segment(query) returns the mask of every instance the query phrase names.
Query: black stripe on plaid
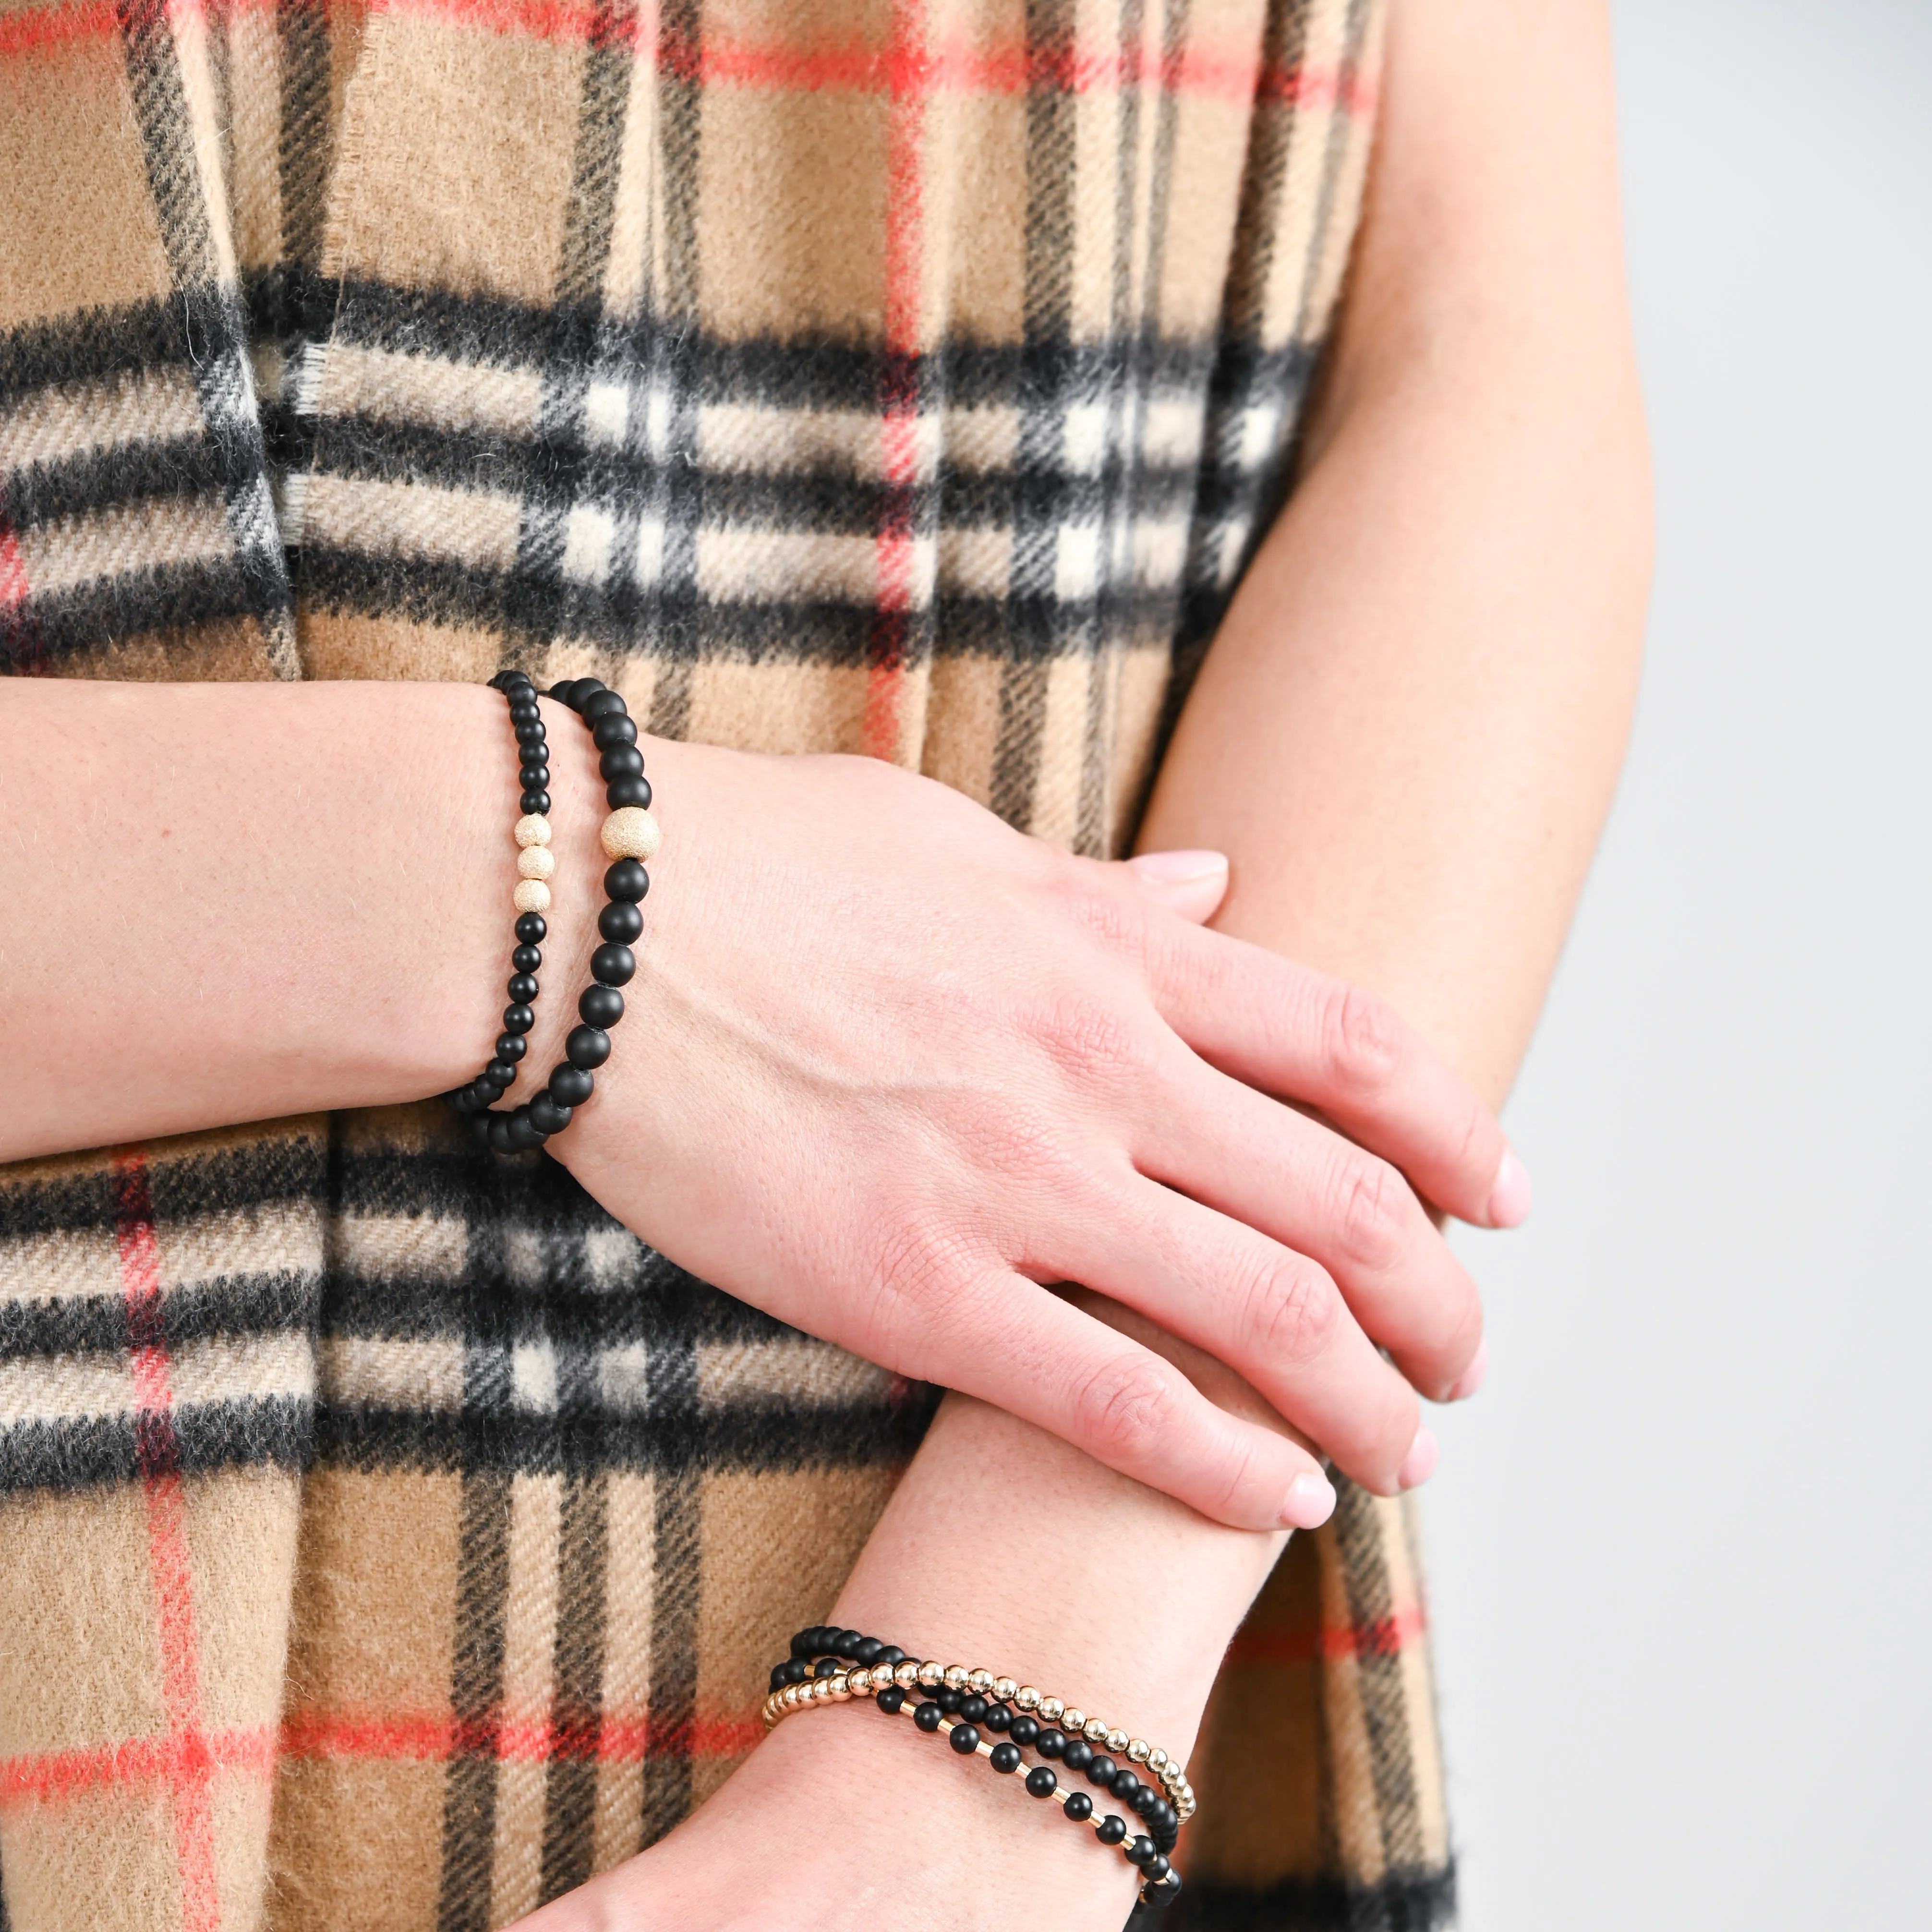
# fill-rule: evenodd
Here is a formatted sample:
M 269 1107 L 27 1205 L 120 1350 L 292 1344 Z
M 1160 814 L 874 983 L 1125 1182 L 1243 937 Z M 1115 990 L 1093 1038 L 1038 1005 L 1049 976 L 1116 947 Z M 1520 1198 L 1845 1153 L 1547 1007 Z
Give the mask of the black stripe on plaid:
M 1442 1870 L 1366 1886 L 1334 1877 L 1296 1879 L 1257 1889 L 1192 1882 L 1165 1919 L 1174 1932 L 1446 1932 L 1456 1922 L 1456 1874 L 1453 1864 Z
M 601 1470 L 567 1479 L 562 1493 L 557 1556 L 560 1600 L 553 1652 L 552 1746 L 547 1774 L 539 1897 L 544 1903 L 587 1881 L 592 1873 L 605 1649 L 605 1605 L 608 1538 L 608 1487 L 606 1472 Z

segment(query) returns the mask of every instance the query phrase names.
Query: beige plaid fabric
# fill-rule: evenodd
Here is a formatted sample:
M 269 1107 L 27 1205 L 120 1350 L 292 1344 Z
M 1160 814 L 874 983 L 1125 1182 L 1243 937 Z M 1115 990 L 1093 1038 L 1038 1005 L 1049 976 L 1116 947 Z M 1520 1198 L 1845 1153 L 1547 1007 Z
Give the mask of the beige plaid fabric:
M 1369 144 L 1380 28 L 1370 0 L 0 0 L 0 665 L 13 674 L 119 678 L 603 676 L 654 731 L 778 751 L 859 750 L 928 772 L 1042 836 L 1096 854 L 1122 848 L 1174 707 L 1287 479 L 1295 423 L 1343 274 Z M 0 1924 L 16 1932 L 500 1926 L 657 1838 L 718 1784 L 754 1742 L 765 1670 L 793 1629 L 823 1616 L 930 1413 L 932 1397 L 694 1281 L 614 1222 L 541 1156 L 500 1162 L 423 1107 L 286 1124 L 0 1169 Z M 1419 1571 L 1406 1512 L 1348 1488 L 1334 1524 L 1298 1541 L 1230 1654 L 1193 1771 L 1204 1798 L 1176 1928 L 1438 1928 L 1452 1900 Z

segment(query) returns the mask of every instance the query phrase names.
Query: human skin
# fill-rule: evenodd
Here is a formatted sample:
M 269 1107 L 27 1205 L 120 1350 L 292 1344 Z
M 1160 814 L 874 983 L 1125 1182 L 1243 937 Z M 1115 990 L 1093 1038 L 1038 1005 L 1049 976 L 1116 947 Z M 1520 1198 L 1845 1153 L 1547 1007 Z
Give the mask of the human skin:
M 1381 992 L 1492 1103 L 1501 1104 L 1529 1034 L 1616 779 L 1636 683 L 1651 553 L 1648 465 L 1622 284 L 1606 10 L 1595 1 L 1468 0 L 1454 8 L 1397 2 L 1393 19 L 1376 168 L 1348 302 L 1300 488 L 1245 582 L 1192 693 L 1142 830 L 1147 847 L 1216 847 L 1231 855 L 1232 883 L 1216 925 Z M 1222 1528 L 986 1406 L 950 1396 L 830 1616 L 927 1654 L 1019 1674 L 1186 1756 L 1222 1650 L 1285 1540 Z M 524 1932 L 821 1932 L 887 1923 L 900 1932 L 1001 1932 L 1021 1918 L 1076 1932 L 1117 1932 L 1131 1900 L 1131 1874 L 994 1776 L 863 1707 L 836 1707 L 788 1719 L 695 1816 L 652 1850 L 524 1922 Z M 1257 1400 L 1216 1364 L 1173 1348 L 1216 1400 L 1258 1417 Z

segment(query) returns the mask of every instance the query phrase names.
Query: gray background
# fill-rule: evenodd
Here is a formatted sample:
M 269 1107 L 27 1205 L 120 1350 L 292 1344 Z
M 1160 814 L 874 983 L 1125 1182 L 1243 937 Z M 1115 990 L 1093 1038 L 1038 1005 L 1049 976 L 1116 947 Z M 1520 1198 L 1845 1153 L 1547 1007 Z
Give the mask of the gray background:
M 1925 1492 L 1932 1276 L 1925 1246 L 1932 1106 L 1928 839 L 1932 830 L 1932 10 L 1928 0 L 1618 0 L 1617 16 L 1627 206 L 1635 301 L 1658 461 L 1661 542 L 1646 682 L 1628 776 L 1541 1032 L 1508 1117 L 1540 1190 L 1527 1230 L 1463 1241 L 1490 1298 L 1494 1366 L 1481 1400 L 1441 1419 L 1444 1453 L 1426 1515 L 1467 1932 L 1592 1932 L 1592 1928 L 1907 1928 L 1932 1924 L 1932 1515 Z

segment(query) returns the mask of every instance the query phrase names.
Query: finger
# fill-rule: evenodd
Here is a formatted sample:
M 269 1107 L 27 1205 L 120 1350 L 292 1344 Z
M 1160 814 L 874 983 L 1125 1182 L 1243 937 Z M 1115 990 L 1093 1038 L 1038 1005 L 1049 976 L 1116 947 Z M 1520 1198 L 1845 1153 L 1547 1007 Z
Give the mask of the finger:
M 1482 1336 L 1482 1308 L 1476 1286 L 1397 1169 L 1322 1124 L 1211 1068 L 1176 1044 L 1174 1073 L 1134 1130 L 1129 1150 L 1142 1172 L 1314 1259 L 1329 1271 L 1369 1339 L 1390 1353 L 1416 1389 L 1438 1400 L 1448 1400 L 1474 1361 Z
M 1228 1364 L 1257 1388 L 1290 1423 L 1321 1446 L 1348 1474 L 1381 1494 L 1396 1493 L 1420 1433 L 1416 1391 L 1376 1351 L 1351 1313 L 1334 1280 L 1317 1263 L 1239 1222 L 1135 1173 L 1126 1178 L 1103 1211 L 1087 1218 L 1080 1253 L 1047 1258 L 1054 1268 L 1134 1308 Z
M 1229 878 L 1228 861 L 1223 854 L 1207 850 L 1173 850 L 1142 854 L 1120 863 L 1120 869 L 1154 903 L 1194 924 L 1203 924 L 1214 915 L 1225 898 Z
M 1202 1056 L 1245 1084 L 1319 1108 L 1351 1136 L 1400 1168 L 1429 1202 L 1477 1226 L 1515 1226 L 1528 1214 L 1529 1183 L 1492 1112 L 1382 1000 L 1252 945 L 1172 921 L 1160 922 L 1147 957 L 1156 1000 L 1171 1026 Z
M 938 1375 L 946 1385 L 982 1398 L 1064 1438 L 1101 1462 L 1231 1527 L 1258 1530 L 1316 1527 L 1333 1511 L 1335 1494 L 1316 1458 L 1286 1436 L 1220 1409 L 1170 1362 L 1018 1274 L 984 1281 L 962 1308 L 956 1298 L 946 1334 L 972 1336 L 971 1351 L 953 1354 L 939 1334 Z

